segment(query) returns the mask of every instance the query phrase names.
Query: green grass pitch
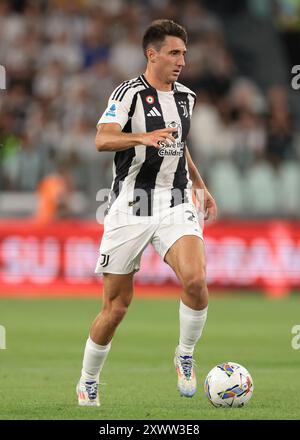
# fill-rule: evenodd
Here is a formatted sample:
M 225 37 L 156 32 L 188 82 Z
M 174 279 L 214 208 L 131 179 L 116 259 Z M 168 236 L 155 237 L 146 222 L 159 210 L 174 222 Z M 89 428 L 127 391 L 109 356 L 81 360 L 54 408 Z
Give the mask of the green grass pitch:
M 89 326 L 100 307 L 100 301 L 92 299 L 0 299 L 0 324 L 6 327 L 6 350 L 0 350 L 0 368 L 1 388 L 0 419 L 88 419 L 107 420 L 130 419 L 143 420 L 194 419 L 300 419 L 300 350 L 294 350 L 291 345 L 293 325 L 300 324 L 300 295 L 295 294 L 290 298 L 272 301 L 255 294 L 230 295 L 211 298 L 207 324 L 195 354 L 199 387 L 196 395 L 191 399 L 180 397 L 176 388 L 176 374 L 173 365 L 173 355 L 178 336 L 178 301 L 174 299 L 143 299 L 135 298 L 113 341 L 112 348 L 101 377 L 101 402 L 101 408 L 83 408 L 76 405 L 75 386 L 80 373 L 83 350 Z M 254 394 L 248 405 L 243 408 L 217 409 L 210 405 L 203 391 L 203 383 L 206 375 L 213 366 L 227 360 L 238 362 L 248 368 L 254 380 Z

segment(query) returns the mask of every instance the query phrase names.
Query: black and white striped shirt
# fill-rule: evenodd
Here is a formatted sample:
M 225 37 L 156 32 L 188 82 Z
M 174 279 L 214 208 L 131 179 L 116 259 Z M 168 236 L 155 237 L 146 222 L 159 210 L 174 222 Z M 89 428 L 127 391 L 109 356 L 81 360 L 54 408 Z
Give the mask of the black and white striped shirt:
M 98 123 L 118 123 L 122 128 L 123 132 L 147 132 L 168 127 L 176 127 L 178 131 L 173 133 L 177 143 L 163 145 L 160 149 L 150 146 L 140 145 L 121 151 L 116 152 L 113 167 L 113 179 L 110 205 L 110 209 L 122 210 L 135 215 L 146 216 L 155 214 L 160 209 L 173 206 L 190 200 L 190 189 L 192 185 L 189 177 L 185 152 L 186 139 L 189 131 L 191 118 L 196 96 L 190 89 L 175 81 L 172 91 L 161 91 L 154 89 L 142 75 L 134 79 L 124 82 L 114 90 L 109 99 L 108 106 Z M 144 203 L 140 203 L 142 195 Z

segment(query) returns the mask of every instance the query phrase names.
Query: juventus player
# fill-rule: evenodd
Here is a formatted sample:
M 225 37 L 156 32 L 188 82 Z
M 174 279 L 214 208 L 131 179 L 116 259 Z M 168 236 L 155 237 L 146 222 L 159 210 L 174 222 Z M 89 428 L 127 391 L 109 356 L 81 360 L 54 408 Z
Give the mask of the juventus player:
M 180 300 L 179 312 L 180 330 L 174 361 L 178 376 L 178 390 L 182 396 L 192 397 L 196 391 L 196 381 L 193 359 L 194 348 L 201 335 L 207 317 L 208 293 L 205 277 L 205 260 L 202 231 L 192 199 L 192 189 L 202 189 L 204 194 L 204 208 L 208 218 L 215 218 L 217 212 L 216 203 L 208 191 L 190 156 L 186 143 L 192 113 L 196 98 L 195 93 L 177 81 L 179 74 L 184 66 L 187 40 L 186 30 L 171 20 L 156 20 L 147 29 L 143 38 L 143 47 L 147 62 L 146 72 L 137 78 L 125 82 L 115 89 L 110 97 L 108 106 L 97 125 L 96 144 L 98 151 L 115 151 L 114 166 L 114 178 L 111 191 L 110 205 L 104 221 L 104 230 L 96 272 L 103 274 L 104 289 L 102 309 L 91 325 L 89 337 L 86 343 L 80 380 L 77 386 L 78 403 L 82 406 L 100 406 L 98 390 L 99 376 L 111 346 L 111 342 L 116 329 L 122 320 L 132 299 L 134 273 L 139 270 L 141 255 L 149 241 L 168 265 L 173 269 L 183 288 Z

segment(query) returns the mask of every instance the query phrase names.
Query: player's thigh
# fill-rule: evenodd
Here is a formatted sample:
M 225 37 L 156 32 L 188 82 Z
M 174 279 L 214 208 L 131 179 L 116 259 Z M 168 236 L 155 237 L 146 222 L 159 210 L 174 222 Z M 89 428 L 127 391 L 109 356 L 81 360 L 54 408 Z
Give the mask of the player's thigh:
M 134 272 L 127 274 L 121 274 L 103 273 L 103 307 L 109 307 L 113 303 L 118 303 L 128 307 L 132 299 L 133 295 L 133 282 Z
M 97 262 L 95 272 L 104 274 L 104 273 L 120 275 L 126 275 L 139 270 L 141 257 L 144 250 L 151 239 L 155 226 L 148 222 L 139 221 L 138 217 L 131 215 L 127 215 L 123 213 L 114 213 L 107 216 L 105 220 L 105 224 L 104 233 L 101 241 L 100 250 L 100 256 Z
M 165 255 L 165 260 L 175 272 L 179 280 L 184 284 L 189 280 L 198 278 L 200 283 L 205 281 L 206 267 L 206 260 L 203 240 L 199 237 L 195 235 L 184 235 L 177 240 L 170 248 Z

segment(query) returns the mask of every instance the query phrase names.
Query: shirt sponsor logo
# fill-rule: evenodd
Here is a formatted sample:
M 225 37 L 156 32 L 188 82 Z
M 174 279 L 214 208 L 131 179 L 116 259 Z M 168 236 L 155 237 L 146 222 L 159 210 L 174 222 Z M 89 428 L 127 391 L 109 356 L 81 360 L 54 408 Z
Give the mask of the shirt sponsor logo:
M 160 157 L 169 156 L 177 156 L 181 157 L 183 156 L 184 142 L 180 142 L 182 143 L 173 144 L 170 146 L 168 146 L 163 143 L 161 147 L 158 152 L 158 154 Z
M 170 156 L 177 156 L 181 157 L 183 156 L 184 146 L 185 146 L 184 142 L 178 142 L 171 144 L 166 143 L 168 142 L 160 142 L 160 148 L 158 152 L 159 157 Z

